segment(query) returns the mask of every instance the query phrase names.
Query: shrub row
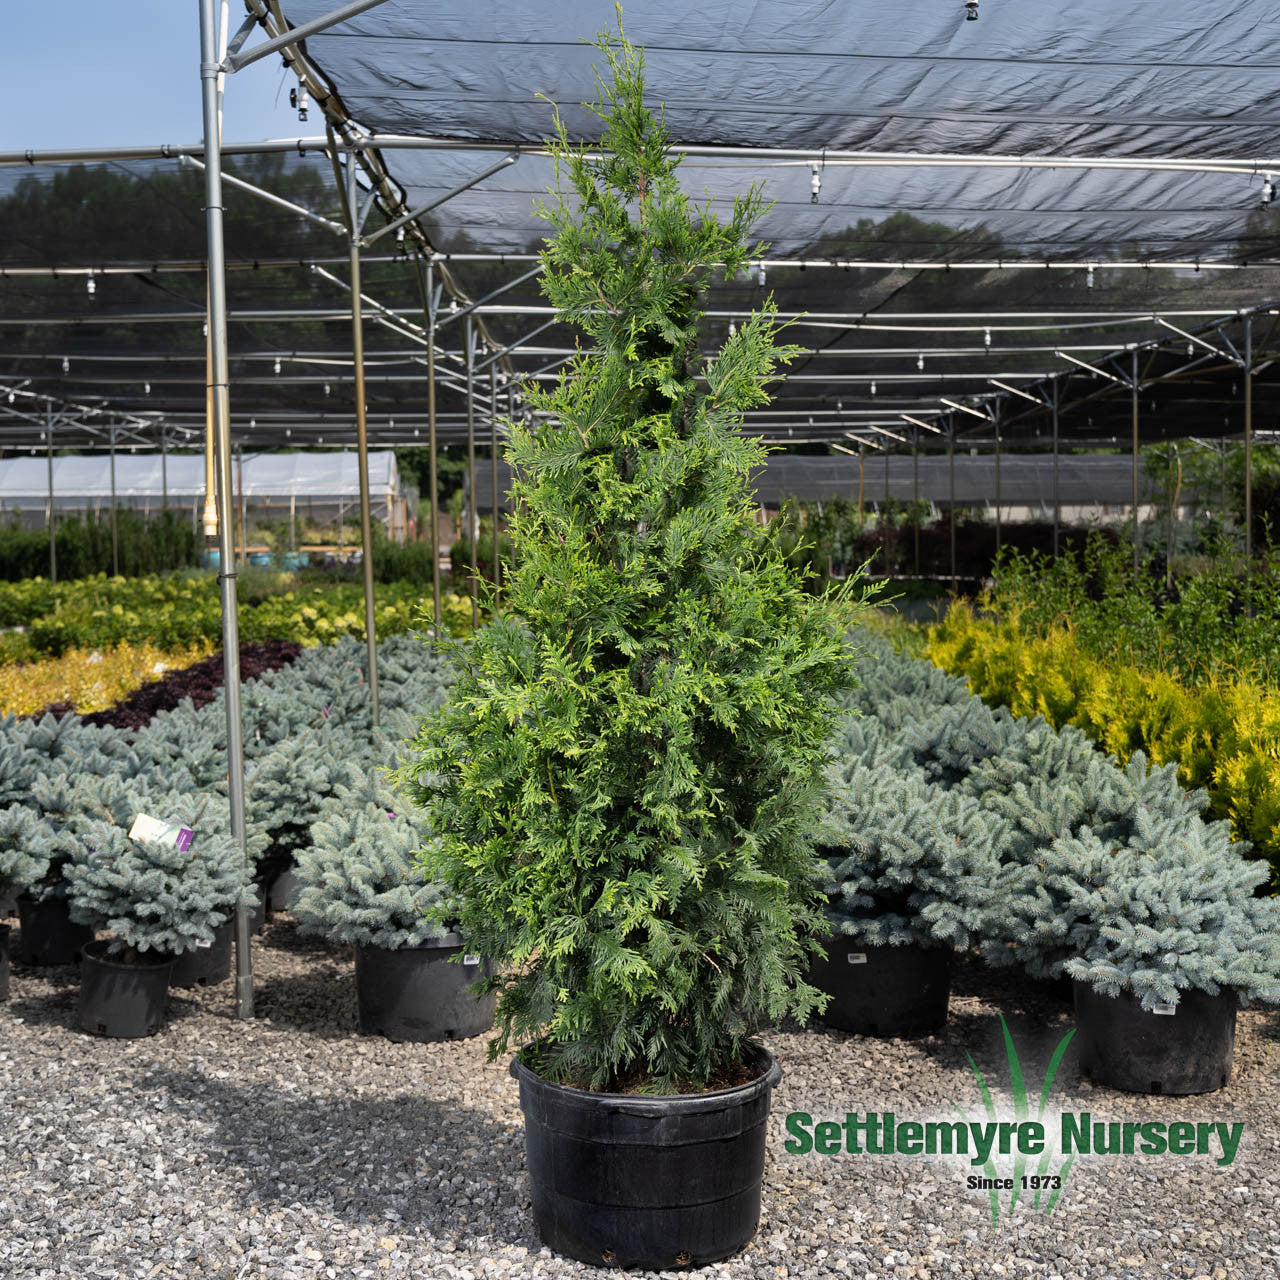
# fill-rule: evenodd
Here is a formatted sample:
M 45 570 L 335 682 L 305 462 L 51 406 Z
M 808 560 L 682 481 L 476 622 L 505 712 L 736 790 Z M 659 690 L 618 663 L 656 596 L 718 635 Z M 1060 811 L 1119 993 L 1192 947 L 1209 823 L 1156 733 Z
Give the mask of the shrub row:
M 1071 631 L 1057 626 L 1039 634 L 1022 629 L 1016 616 L 999 620 L 978 617 L 971 606 L 958 603 L 930 633 L 927 655 L 945 671 L 966 677 L 975 693 L 990 704 L 1006 706 L 1016 715 L 1042 715 L 1052 726 L 1075 725 L 1124 762 L 1140 751 L 1157 764 L 1175 763 L 1182 783 L 1208 792 L 1208 816 L 1230 820 L 1237 838 L 1253 845 L 1253 856 L 1270 860 L 1274 879 L 1280 881 L 1280 703 L 1271 687 L 1244 677 L 1208 676 L 1198 685 L 1188 685 L 1170 673 L 1113 660 L 1103 661 L 1083 647 Z

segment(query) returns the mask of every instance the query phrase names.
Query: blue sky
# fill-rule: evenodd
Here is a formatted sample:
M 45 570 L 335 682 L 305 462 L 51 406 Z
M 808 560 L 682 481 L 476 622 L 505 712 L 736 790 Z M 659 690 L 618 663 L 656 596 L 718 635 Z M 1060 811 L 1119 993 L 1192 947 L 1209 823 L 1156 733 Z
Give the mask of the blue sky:
M 38 0 L 37 4 L 5 0 L 0 19 L 0 150 L 36 149 L 192 142 L 201 138 L 198 5 L 195 0 L 131 0 L 128 5 L 105 0 Z M 228 78 L 223 133 L 225 142 L 323 132 L 317 112 L 301 126 L 287 99 L 295 78 L 274 55 Z M 232 31 L 238 26 L 244 7 L 236 0 L 230 5 Z

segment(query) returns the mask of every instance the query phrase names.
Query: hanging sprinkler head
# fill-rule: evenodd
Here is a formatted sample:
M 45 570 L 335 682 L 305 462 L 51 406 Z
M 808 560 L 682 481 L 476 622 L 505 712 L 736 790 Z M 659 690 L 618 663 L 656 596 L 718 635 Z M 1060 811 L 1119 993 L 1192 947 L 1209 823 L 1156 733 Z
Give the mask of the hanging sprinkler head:
M 306 88 L 302 86 L 293 86 L 290 91 L 290 106 L 297 110 L 299 122 L 306 122 L 308 118 L 309 97 Z
M 965 6 L 966 10 L 966 21 L 977 21 L 979 17 L 979 5 L 978 0 L 966 0 Z
M 1263 186 L 1261 190 L 1260 201 L 1263 206 L 1268 206 L 1274 202 L 1276 195 L 1276 186 L 1271 174 L 1265 175 Z
M 818 163 L 814 162 L 811 166 L 811 203 L 816 204 L 819 202 L 819 197 L 821 189 L 822 181 L 821 169 Z

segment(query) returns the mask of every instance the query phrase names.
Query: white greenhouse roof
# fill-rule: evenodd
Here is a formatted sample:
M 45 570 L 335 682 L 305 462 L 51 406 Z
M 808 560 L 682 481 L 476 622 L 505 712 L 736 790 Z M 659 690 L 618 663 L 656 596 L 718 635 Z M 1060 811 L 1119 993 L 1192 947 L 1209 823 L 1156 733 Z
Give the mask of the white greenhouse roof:
M 336 453 L 245 454 L 242 463 L 232 462 L 233 485 L 248 499 L 274 497 L 346 498 L 360 495 L 355 451 Z M 115 491 L 118 499 L 177 498 L 205 494 L 204 458 L 200 456 L 175 456 L 118 454 L 115 461 Z M 56 456 L 53 460 L 53 493 L 59 501 L 76 498 L 109 500 L 112 493 L 111 461 L 107 455 Z M 36 499 L 46 501 L 50 489 L 47 457 L 37 456 L 0 459 L 0 504 Z M 399 491 L 399 474 L 393 450 L 369 452 L 370 490 L 376 495 Z

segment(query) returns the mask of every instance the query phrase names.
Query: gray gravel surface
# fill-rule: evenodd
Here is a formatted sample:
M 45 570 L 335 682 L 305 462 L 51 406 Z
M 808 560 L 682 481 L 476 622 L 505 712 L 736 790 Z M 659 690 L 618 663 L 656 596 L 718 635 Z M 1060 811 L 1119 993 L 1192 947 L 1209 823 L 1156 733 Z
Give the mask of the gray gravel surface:
M 231 983 L 173 995 L 168 1023 L 156 1037 L 138 1041 L 103 1041 L 76 1029 L 76 971 L 15 969 L 11 1002 L 0 1008 L 0 1275 L 7 1280 L 76 1277 L 415 1277 L 421 1280 L 602 1275 L 543 1250 L 531 1224 L 517 1088 L 504 1063 L 487 1064 L 483 1038 L 439 1045 L 400 1045 L 355 1034 L 353 965 L 347 952 L 301 942 L 283 916 L 256 942 L 257 1020 L 234 1020 Z M 966 1190 L 964 1160 L 786 1154 L 786 1113 L 842 1118 L 846 1111 L 893 1110 L 899 1118 L 954 1118 L 951 1101 L 976 1114 L 980 1103 L 967 1052 L 996 1086 L 1009 1084 L 998 1014 L 1007 1016 L 1029 1077 L 1039 1081 L 1053 1046 L 1071 1025 L 1066 1005 L 1023 981 L 967 966 L 960 971 L 946 1034 L 917 1041 L 874 1041 L 825 1030 L 768 1036 L 786 1074 L 774 1100 L 760 1229 L 740 1256 L 698 1274 L 732 1277 L 971 1277 L 1263 1279 L 1280 1276 L 1280 1226 L 1277 1222 L 1280 1014 L 1249 1011 L 1240 1016 L 1233 1082 L 1222 1092 L 1191 1099 L 1131 1097 L 1088 1084 L 1068 1052 L 1048 1110 L 1090 1110 L 1097 1119 L 1244 1121 L 1247 1130 L 1234 1163 L 1222 1169 L 1203 1156 L 1082 1157 L 1051 1217 L 1023 1203 L 994 1230 L 985 1193 Z

